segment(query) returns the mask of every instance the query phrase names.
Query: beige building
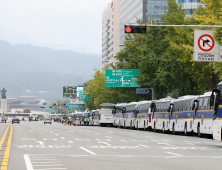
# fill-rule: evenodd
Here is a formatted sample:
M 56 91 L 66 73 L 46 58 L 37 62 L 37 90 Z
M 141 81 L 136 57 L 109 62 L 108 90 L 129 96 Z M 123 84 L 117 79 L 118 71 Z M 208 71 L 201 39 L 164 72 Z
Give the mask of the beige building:
M 120 11 L 120 1 L 118 0 L 113 0 L 104 11 L 102 15 L 102 64 L 103 68 L 106 64 L 115 64 L 116 61 L 115 61 L 114 57 L 119 50 L 119 35 L 120 26 L 119 28 L 120 19 L 119 21 Z
M 120 0 L 120 44 L 124 44 L 125 29 L 124 26 L 126 24 L 135 24 L 138 18 L 139 19 L 144 21 L 146 18 L 146 0 Z

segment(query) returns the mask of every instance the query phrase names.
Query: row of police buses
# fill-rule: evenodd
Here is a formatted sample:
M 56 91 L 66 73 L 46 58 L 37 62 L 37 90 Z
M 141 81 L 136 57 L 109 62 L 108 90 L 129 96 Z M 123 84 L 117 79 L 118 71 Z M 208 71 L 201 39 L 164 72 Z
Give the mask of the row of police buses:
M 109 103 L 101 104 L 100 109 L 85 113 L 86 112 L 74 114 L 74 121 L 80 125 L 84 125 L 84 118 L 88 118 L 89 122 L 88 125 L 112 126 L 117 127 L 127 128 L 134 129 L 145 129 L 143 130 L 151 129 L 154 131 L 161 131 L 164 133 L 169 132 L 173 134 L 181 133 L 181 131 L 184 135 L 188 135 L 188 133 L 196 133 L 200 137 L 205 134 L 211 134 L 215 140 L 222 140 L 222 98 L 221 100 L 222 92 L 222 84 L 219 84 L 217 88 L 218 89 L 214 89 L 210 92 L 206 92 L 205 94 L 196 96 L 194 95 L 189 95 L 180 97 L 177 99 L 169 98 L 165 98 L 158 100 L 143 101 L 139 102 L 123 103 L 113 104 Z

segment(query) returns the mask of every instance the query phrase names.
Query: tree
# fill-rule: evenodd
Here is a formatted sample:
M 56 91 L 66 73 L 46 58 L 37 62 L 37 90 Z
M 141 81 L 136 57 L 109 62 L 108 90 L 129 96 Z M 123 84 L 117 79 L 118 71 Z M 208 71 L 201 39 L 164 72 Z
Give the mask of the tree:
M 23 113 L 31 113 L 30 109 L 25 109 L 24 108 Z

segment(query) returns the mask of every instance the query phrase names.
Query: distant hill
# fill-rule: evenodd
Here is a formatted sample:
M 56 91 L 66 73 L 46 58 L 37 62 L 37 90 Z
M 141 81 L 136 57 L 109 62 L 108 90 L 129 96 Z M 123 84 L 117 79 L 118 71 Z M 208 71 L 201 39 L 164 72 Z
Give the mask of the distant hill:
M 72 47 L 70 47 L 66 45 L 58 45 L 51 43 L 39 43 L 36 41 L 27 36 L 20 33 L 18 33 L 2 25 L 0 25 L 0 39 L 8 42 L 13 45 L 16 44 L 30 44 L 36 46 L 42 47 L 46 47 L 58 50 L 68 50 L 80 53 L 84 53 L 89 54 L 94 53 L 93 51 L 85 47 L 78 48 Z
M 99 55 L 92 55 L 76 53 L 72 51 L 56 50 L 50 48 L 33 46 L 29 44 L 12 45 L 5 41 L 0 40 L 0 89 L 4 87 L 8 90 L 7 97 L 17 97 L 20 95 L 34 95 L 38 98 L 42 98 L 49 100 L 56 100 L 62 98 L 62 87 L 69 85 L 77 85 L 82 83 L 82 80 L 89 80 L 94 73 L 94 66 L 101 66 L 101 59 Z M 30 90 L 28 92 L 25 90 Z M 41 92 L 46 91 L 48 92 Z

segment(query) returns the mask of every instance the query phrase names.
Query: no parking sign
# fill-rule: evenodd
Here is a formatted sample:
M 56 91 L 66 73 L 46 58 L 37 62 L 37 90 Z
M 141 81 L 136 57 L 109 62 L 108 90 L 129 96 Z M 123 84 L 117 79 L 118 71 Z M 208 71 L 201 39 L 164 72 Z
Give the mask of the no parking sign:
M 194 61 L 214 62 L 222 61 L 222 59 L 219 58 L 219 46 L 218 44 L 213 37 L 213 31 L 209 30 L 195 30 L 194 33 Z

